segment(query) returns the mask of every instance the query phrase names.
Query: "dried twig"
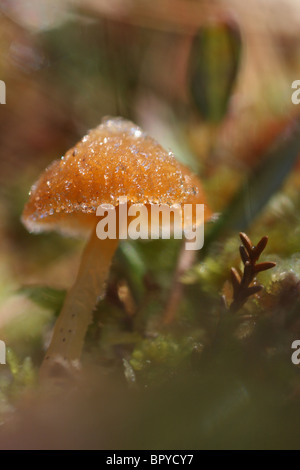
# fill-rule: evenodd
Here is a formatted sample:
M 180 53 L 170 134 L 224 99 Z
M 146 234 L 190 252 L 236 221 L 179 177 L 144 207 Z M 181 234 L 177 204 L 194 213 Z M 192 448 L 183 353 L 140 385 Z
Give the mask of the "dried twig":
M 231 278 L 233 289 L 233 300 L 229 308 L 230 312 L 235 312 L 239 310 L 250 296 L 256 294 L 264 287 L 256 282 L 255 276 L 260 272 L 273 268 L 277 264 L 273 262 L 264 262 L 257 264 L 259 258 L 266 246 L 269 238 L 265 235 L 258 243 L 255 247 L 247 234 L 241 232 L 240 237 L 242 244 L 240 247 L 240 255 L 244 265 L 243 275 L 240 275 L 238 271 L 234 268 L 231 268 Z

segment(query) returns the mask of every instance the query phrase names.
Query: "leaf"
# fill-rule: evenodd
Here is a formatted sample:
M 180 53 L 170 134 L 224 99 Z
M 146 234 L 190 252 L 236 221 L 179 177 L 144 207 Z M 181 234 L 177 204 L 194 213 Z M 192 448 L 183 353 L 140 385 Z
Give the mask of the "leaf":
M 223 118 L 227 111 L 229 101 L 236 79 L 240 62 L 242 42 L 240 32 L 236 24 L 231 21 L 223 21 L 217 23 L 202 27 L 194 39 L 191 52 L 189 69 L 190 77 L 190 89 L 193 100 L 201 116 L 207 121 L 214 123 L 220 122 Z
M 31 357 L 25 357 L 22 363 L 20 359 L 16 354 L 12 349 L 13 348 L 7 347 L 7 363 L 10 369 L 12 375 L 16 384 L 23 386 L 33 386 L 36 382 L 36 375 L 32 361 Z
M 143 296 L 145 289 L 144 283 L 143 281 L 146 274 L 146 267 L 142 256 L 135 244 L 131 243 L 129 240 L 125 243 L 121 243 L 118 249 L 117 256 L 120 265 L 120 269 L 127 280 L 129 285 L 135 301 L 138 302 Z
M 263 289 L 263 286 L 259 285 L 254 285 L 252 286 L 251 286 L 246 289 L 247 297 L 249 297 L 259 292 Z
M 263 263 L 256 264 L 255 267 L 255 272 L 258 273 L 264 271 L 265 271 L 272 268 L 276 266 L 276 263 L 274 262 L 261 262 Z
M 268 242 L 268 237 L 266 236 L 264 236 L 258 243 L 255 248 L 255 256 L 257 260 L 259 258 L 261 254 L 264 250 Z
M 249 258 L 246 250 L 244 246 L 242 244 L 239 248 L 241 258 L 244 264 L 248 261 Z
M 252 250 L 252 246 L 251 242 L 249 238 L 245 233 L 241 232 L 240 234 L 240 238 L 247 251 L 249 258 L 251 258 Z
M 12 348 L 8 347 L 7 348 L 6 353 L 6 357 L 7 363 L 14 378 L 18 375 L 20 364 L 18 359 Z
M 273 195 L 280 189 L 293 167 L 298 157 L 300 150 L 300 122 L 296 121 L 291 125 L 286 130 L 274 146 L 269 151 L 260 165 L 258 165 L 236 193 L 232 200 L 218 220 L 212 227 L 206 237 L 204 247 L 201 253 L 202 258 L 208 250 L 212 242 L 230 230 L 237 231 L 242 231 L 246 230 L 268 202 Z
M 60 311 L 66 294 L 66 290 L 52 288 L 47 286 L 34 285 L 30 286 L 25 286 L 20 289 L 18 293 L 24 294 L 30 299 L 34 302 L 42 307 L 58 312 Z

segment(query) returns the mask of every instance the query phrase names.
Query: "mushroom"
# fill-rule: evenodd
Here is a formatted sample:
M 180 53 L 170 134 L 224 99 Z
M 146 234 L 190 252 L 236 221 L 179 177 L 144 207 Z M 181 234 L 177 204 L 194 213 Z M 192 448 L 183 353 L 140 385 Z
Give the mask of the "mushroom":
M 103 119 L 101 124 L 85 136 L 59 160 L 54 161 L 43 173 L 31 189 L 29 199 L 23 211 L 22 221 L 29 232 L 39 232 L 53 230 L 72 236 L 90 236 L 83 252 L 78 274 L 74 284 L 67 294 L 63 307 L 55 325 L 53 335 L 41 369 L 43 372 L 61 360 L 72 367 L 79 364 L 87 329 L 92 319 L 92 312 L 99 297 L 104 294 L 105 286 L 112 258 L 119 242 L 118 236 L 114 239 L 99 239 L 96 232 L 97 218 L 96 212 L 99 205 L 111 204 L 118 210 L 119 199 L 125 195 L 130 204 L 164 204 L 170 206 L 176 204 L 178 208 L 183 204 L 205 204 L 205 199 L 201 184 L 197 177 L 177 161 L 172 153 L 168 152 L 133 123 L 118 117 Z M 205 220 L 210 214 L 208 208 L 205 212 Z

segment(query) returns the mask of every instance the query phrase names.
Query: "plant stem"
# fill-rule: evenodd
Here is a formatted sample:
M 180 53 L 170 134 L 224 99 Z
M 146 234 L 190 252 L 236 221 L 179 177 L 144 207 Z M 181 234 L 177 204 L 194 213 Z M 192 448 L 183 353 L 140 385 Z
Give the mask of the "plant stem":
M 164 313 L 163 320 L 163 325 L 168 325 L 172 323 L 176 315 L 176 312 L 178 308 L 183 294 L 184 286 L 181 281 L 183 274 L 189 269 L 190 269 L 194 262 L 196 257 L 196 251 L 192 250 L 186 250 L 185 245 L 185 241 L 184 239 L 181 248 L 177 262 L 176 270 L 174 276 L 171 289 L 167 303 Z

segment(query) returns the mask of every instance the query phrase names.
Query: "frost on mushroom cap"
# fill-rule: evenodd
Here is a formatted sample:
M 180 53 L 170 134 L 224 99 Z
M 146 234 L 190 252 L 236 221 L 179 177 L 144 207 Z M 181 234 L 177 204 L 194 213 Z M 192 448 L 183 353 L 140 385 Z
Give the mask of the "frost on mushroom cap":
M 151 204 L 155 203 L 171 205 L 188 203 L 190 204 L 205 203 L 204 193 L 198 178 L 176 160 L 173 154 L 165 149 L 133 123 L 121 118 L 105 118 L 99 126 L 92 130 L 85 136 L 59 160 L 54 161 L 42 174 L 38 180 L 31 188 L 29 200 L 24 209 L 22 220 L 27 229 L 32 232 L 55 230 L 68 234 L 79 235 L 89 232 L 95 224 L 97 207 L 101 204 L 110 204 L 117 205 L 119 197 L 126 196 L 129 202 L 134 203 Z M 210 213 L 206 209 L 206 218 Z

